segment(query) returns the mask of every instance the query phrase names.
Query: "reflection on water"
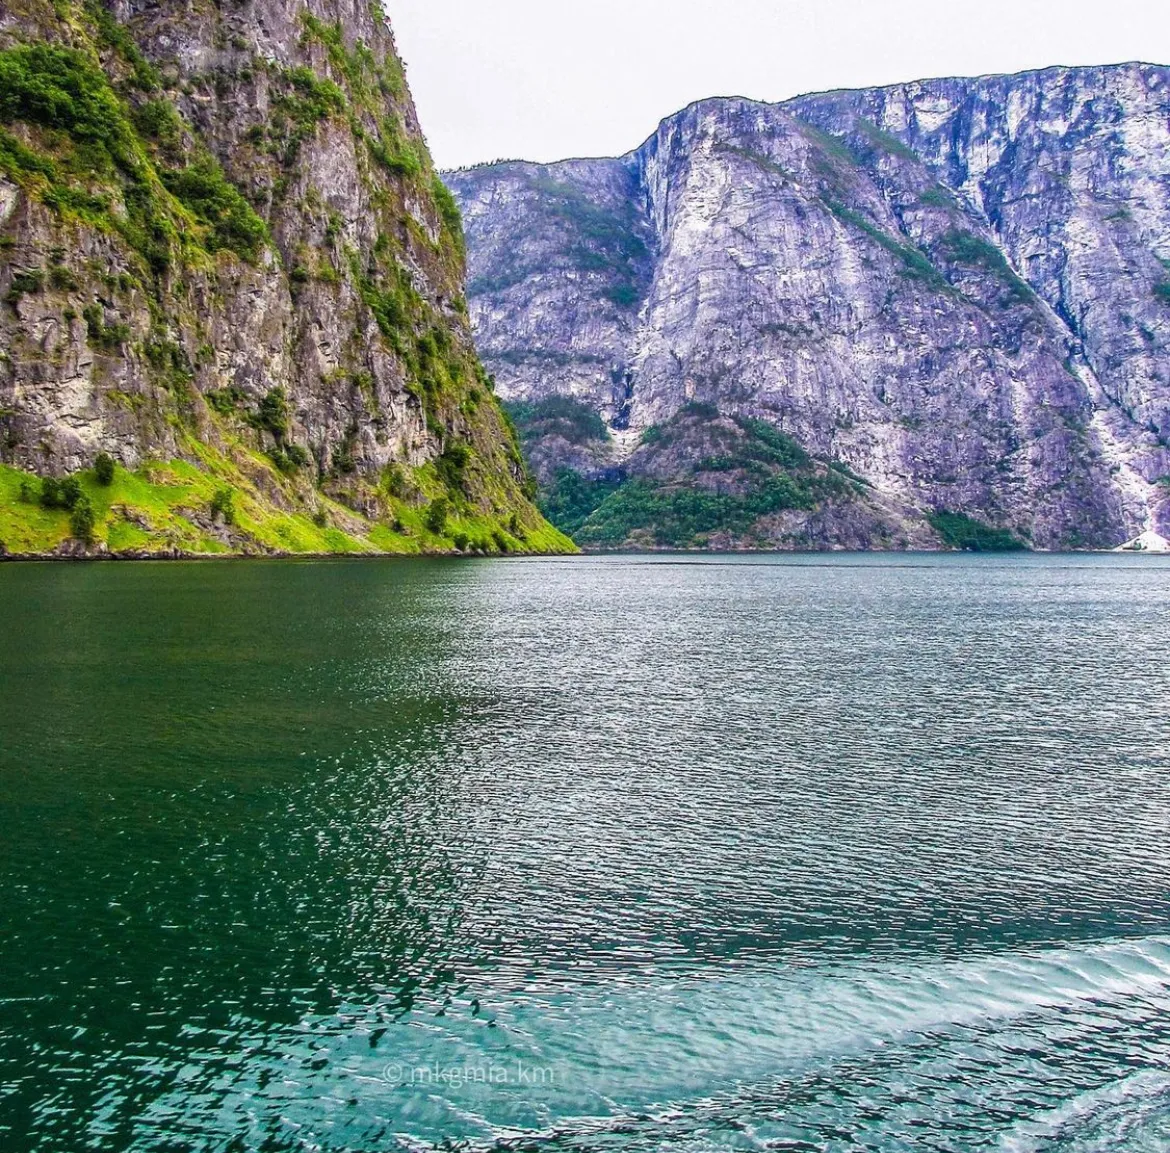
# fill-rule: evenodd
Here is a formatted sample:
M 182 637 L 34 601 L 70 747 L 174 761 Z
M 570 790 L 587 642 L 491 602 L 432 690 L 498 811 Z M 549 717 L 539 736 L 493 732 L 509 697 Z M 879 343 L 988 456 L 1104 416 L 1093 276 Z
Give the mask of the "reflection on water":
M 23 1149 L 369 1149 L 461 1139 L 580 1148 L 1159 1150 L 1170 1145 L 1170 752 L 1168 748 L 1170 565 L 1142 557 L 795 557 L 712 560 L 616 558 L 526 562 L 0 567 L 0 878 L 0 1145 Z

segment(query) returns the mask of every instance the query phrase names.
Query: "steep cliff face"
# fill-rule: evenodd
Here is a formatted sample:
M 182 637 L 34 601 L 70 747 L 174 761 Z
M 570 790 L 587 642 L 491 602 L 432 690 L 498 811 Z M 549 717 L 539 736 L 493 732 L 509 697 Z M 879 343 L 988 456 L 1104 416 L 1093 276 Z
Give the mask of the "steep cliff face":
M 531 450 L 545 485 L 555 489 L 566 464 L 590 477 L 642 476 L 637 446 L 643 434 L 696 402 L 731 416 L 762 419 L 794 437 L 810 453 L 858 475 L 890 542 L 917 542 L 952 514 L 985 522 L 1040 547 L 1112 546 L 1146 528 L 1170 528 L 1170 69 L 1132 65 L 973 80 L 942 80 L 875 91 L 824 94 L 771 107 L 735 99 L 704 101 L 667 120 L 647 143 L 626 158 L 542 166 L 512 163 L 450 175 L 469 233 L 473 328 L 502 396 L 534 404 L 553 394 L 571 397 L 603 416 L 610 435 L 582 458 L 545 436 Z M 784 545 L 802 537 L 778 536 L 762 522 L 738 534 L 738 543 Z M 675 486 L 704 485 L 704 460 L 697 457 L 674 477 Z M 817 537 L 822 544 L 848 543 L 829 525 Z
M 95 515 L 93 546 L 265 551 L 566 548 L 535 512 L 514 435 L 498 408 L 471 341 L 463 292 L 464 252 L 458 209 L 434 171 L 381 6 L 374 0 L 252 0 L 224 5 L 58 0 L 5 0 L 0 5 L 0 344 L 0 539 L 12 552 L 50 545 L 70 535 L 66 512 L 40 500 L 32 477 L 76 473 Z M 101 455 L 121 465 L 103 485 L 90 470 Z

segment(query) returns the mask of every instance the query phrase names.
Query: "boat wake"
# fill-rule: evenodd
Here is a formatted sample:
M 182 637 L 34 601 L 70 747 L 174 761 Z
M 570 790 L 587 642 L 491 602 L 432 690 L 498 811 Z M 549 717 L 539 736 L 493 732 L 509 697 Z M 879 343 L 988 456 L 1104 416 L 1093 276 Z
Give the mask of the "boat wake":
M 1083 1094 L 1033 1121 L 1023 1123 L 1004 1135 L 1001 1144 L 1004 1153 L 1045 1153 L 1050 1150 L 1060 1150 L 1066 1153 L 1116 1153 L 1119 1149 L 1131 1153 L 1153 1153 L 1170 1149 L 1170 1073 L 1145 1071 Z
M 200 1136 L 265 1141 L 270 1148 L 429 1148 L 458 1131 L 475 1145 L 708 1149 L 717 1146 L 834 1150 L 991 1149 L 1024 1150 L 1170 1149 L 1170 938 L 1154 937 L 946 962 L 863 961 L 826 967 L 777 965 L 730 972 L 665 973 L 628 984 L 595 984 L 561 996 L 520 994 L 448 1005 L 441 1013 L 388 1021 L 386 1005 L 351 1006 L 333 1017 L 307 1019 L 283 1036 L 241 1036 L 236 1075 L 198 1090 L 188 1079 L 173 1100 L 160 1099 L 141 1119 L 142 1148 L 160 1133 L 195 1125 Z

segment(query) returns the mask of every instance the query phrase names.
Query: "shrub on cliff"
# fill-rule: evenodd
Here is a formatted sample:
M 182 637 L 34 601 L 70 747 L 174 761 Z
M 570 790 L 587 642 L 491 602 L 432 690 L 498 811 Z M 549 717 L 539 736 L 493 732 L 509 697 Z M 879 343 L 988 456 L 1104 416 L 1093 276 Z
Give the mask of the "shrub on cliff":
M 261 401 L 257 411 L 250 419 L 255 426 L 272 434 L 278 442 L 282 442 L 289 430 L 289 404 L 285 390 L 280 386 L 269 391 Z
M 221 519 L 225 525 L 232 525 L 235 521 L 234 495 L 231 489 L 227 488 L 216 489 L 210 504 L 210 513 L 214 519 Z
M 465 490 L 466 480 L 466 470 L 471 458 L 471 451 L 468 445 L 461 443 L 455 443 L 448 446 L 436 462 L 436 470 L 448 489 L 455 494 Z
M 94 153 L 103 150 L 117 166 L 128 172 L 138 171 L 133 146 L 121 108 L 104 75 L 83 52 L 40 43 L 16 46 L 0 53 L 0 121 L 20 120 L 67 132 L 75 140 L 91 145 Z
M 42 481 L 40 497 L 40 505 L 46 509 L 54 509 L 62 507 L 61 490 L 60 481 L 52 477 L 47 477 Z
M 228 181 L 218 163 L 209 156 L 202 156 L 182 170 L 163 172 L 163 179 L 169 191 L 211 229 L 207 241 L 208 250 L 213 252 L 223 249 L 232 250 L 246 260 L 255 262 L 268 236 L 267 227 L 235 186 Z
M 446 527 L 449 510 L 449 503 L 446 498 L 440 497 L 430 502 L 425 517 L 425 525 L 430 532 L 436 535 L 442 535 Z
M 72 534 L 75 538 L 88 544 L 92 542 L 96 523 L 96 516 L 94 508 L 87 497 L 81 496 L 74 505 L 70 519 L 70 525 Z
M 41 291 L 44 285 L 44 275 L 41 269 L 33 269 L 33 270 L 15 273 L 5 297 L 6 302 L 14 308 L 20 301 L 23 296 L 37 293 Z
M 40 503 L 43 508 L 73 510 L 84 497 L 80 483 L 76 477 L 67 477 L 62 480 L 52 477 L 47 477 L 41 482 Z
M 116 466 L 112 457 L 107 453 L 102 452 L 96 459 L 94 467 L 95 476 L 99 484 L 103 486 L 110 486 L 114 479 Z
M 76 477 L 67 477 L 60 482 L 59 490 L 61 507 L 70 510 L 74 510 L 83 499 L 83 495 L 80 483 Z

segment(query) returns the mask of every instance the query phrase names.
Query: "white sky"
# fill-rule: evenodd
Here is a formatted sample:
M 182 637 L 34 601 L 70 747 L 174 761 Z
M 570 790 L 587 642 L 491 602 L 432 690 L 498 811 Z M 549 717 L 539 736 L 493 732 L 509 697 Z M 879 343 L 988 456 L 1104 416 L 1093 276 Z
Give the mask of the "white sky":
M 830 88 L 871 86 L 928 77 L 1010 72 L 1056 64 L 1104 64 L 1137 59 L 1170 65 L 1170 3 L 1160 0 L 741 0 L 385 0 L 426 132 L 438 165 L 451 167 L 508 157 L 547 161 L 575 156 L 619 155 L 639 145 L 665 117 L 694 100 L 715 95 L 738 95 L 772 101 Z

